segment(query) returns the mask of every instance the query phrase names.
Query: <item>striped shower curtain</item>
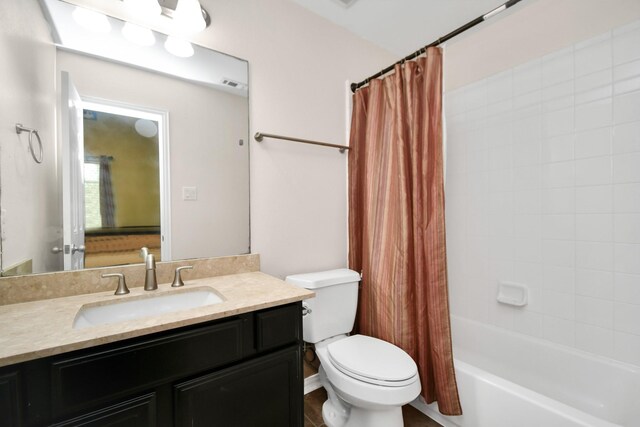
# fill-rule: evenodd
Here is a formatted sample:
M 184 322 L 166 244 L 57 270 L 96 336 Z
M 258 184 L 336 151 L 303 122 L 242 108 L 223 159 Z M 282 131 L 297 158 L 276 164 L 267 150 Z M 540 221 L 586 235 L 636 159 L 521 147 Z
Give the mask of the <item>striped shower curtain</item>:
M 374 80 L 354 94 L 349 157 L 349 267 L 363 274 L 359 303 L 357 327 L 360 333 L 384 339 L 404 349 L 417 362 L 422 384 L 422 395 L 428 403 L 437 401 L 441 413 L 448 415 L 461 415 L 453 363 L 448 302 L 445 236 L 442 136 L 442 54 L 439 48 L 429 48 L 425 57 L 396 66 L 393 74 L 381 80 Z

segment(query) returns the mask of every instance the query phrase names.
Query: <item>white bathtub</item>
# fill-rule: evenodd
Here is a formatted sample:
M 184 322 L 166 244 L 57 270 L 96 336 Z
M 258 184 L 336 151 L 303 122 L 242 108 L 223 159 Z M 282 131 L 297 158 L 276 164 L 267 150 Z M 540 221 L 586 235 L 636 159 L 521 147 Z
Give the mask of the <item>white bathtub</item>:
M 640 427 L 640 368 L 599 357 L 577 350 L 517 334 L 470 320 L 453 316 L 452 321 L 456 375 L 464 414 L 458 417 L 445 417 L 438 413 L 436 404 L 428 405 L 418 401 L 414 402 L 415 406 L 445 426 L 482 427 Z

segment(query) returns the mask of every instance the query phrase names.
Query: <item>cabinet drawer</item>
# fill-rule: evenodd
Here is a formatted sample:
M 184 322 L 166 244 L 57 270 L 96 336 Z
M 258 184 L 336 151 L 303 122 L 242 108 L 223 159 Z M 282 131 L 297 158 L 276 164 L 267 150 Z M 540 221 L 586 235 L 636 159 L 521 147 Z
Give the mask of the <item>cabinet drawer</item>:
M 62 415 L 77 413 L 106 401 L 115 399 L 148 389 L 156 385 L 194 374 L 238 360 L 242 358 L 242 320 L 237 319 L 144 341 L 109 350 L 85 352 L 80 356 L 55 361 L 51 364 L 52 414 L 56 419 Z
M 114 427 L 154 427 L 156 424 L 156 405 L 155 394 L 152 393 L 147 395 L 133 399 L 99 410 L 59 423 L 53 424 L 52 427 L 101 427 L 105 426 Z
M 256 313 L 256 347 L 258 351 L 266 350 L 285 345 L 294 343 L 301 340 L 301 333 L 302 327 L 301 312 L 302 308 L 300 303 L 297 303 L 261 311 Z

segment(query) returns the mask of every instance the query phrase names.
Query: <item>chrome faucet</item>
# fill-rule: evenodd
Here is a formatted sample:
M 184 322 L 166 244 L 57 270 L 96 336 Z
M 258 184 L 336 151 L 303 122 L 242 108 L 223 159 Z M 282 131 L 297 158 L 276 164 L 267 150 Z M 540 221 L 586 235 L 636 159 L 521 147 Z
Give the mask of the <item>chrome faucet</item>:
M 146 271 L 145 278 L 144 290 L 147 291 L 157 290 L 158 288 L 157 283 L 155 258 L 153 254 L 147 253 L 145 260 L 145 267 Z

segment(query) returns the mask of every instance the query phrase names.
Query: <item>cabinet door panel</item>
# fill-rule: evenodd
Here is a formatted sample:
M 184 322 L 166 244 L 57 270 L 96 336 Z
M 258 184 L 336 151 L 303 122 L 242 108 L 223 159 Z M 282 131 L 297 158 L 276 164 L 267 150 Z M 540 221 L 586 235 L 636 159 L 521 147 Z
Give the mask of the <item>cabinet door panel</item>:
M 194 330 L 188 331 L 115 349 L 67 358 L 51 364 L 53 418 L 78 413 L 116 399 L 152 388 L 157 385 L 189 376 L 238 360 L 242 359 L 242 322 L 238 319 Z
M 18 372 L 8 372 L 0 375 L 0 427 L 17 427 L 21 425 L 20 416 L 20 406 L 19 391 L 18 387 L 19 383 L 19 376 Z
M 74 419 L 55 424 L 51 427 L 154 427 L 156 424 L 156 412 L 155 395 L 152 393 L 140 397 L 74 418 Z
M 185 382 L 175 386 L 175 418 L 177 427 L 236 427 L 271 426 L 275 427 L 302 426 L 302 403 L 303 395 L 302 388 L 301 355 L 298 347 L 291 347 L 243 364 Z

